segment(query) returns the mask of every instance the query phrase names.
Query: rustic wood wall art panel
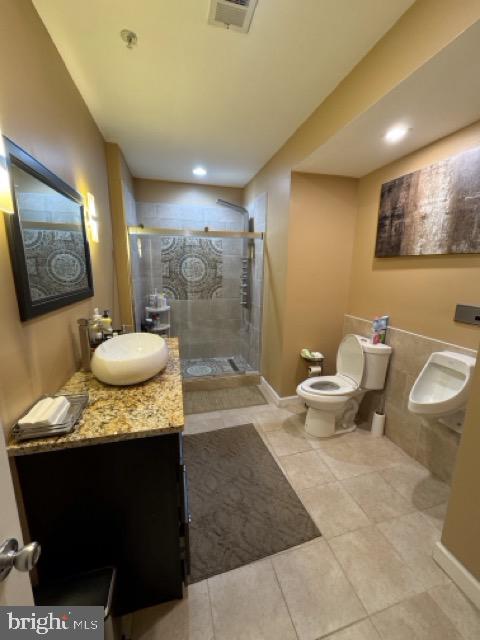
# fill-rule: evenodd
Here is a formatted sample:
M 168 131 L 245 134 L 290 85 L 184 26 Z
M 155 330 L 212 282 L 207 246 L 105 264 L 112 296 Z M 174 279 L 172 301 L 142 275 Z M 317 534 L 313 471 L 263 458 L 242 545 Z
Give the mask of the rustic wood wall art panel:
M 417 255 L 480 253 L 480 147 L 463 153 L 388 182 L 382 185 L 375 256 L 382 257 Z

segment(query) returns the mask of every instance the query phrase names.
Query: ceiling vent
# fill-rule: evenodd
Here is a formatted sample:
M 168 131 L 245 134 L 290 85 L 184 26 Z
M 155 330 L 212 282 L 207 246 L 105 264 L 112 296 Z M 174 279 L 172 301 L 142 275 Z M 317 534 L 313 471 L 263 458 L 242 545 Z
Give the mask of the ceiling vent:
M 224 27 L 245 33 L 249 31 L 255 9 L 257 4 L 257 0 L 212 0 L 210 10 L 208 23 L 210 24 Z

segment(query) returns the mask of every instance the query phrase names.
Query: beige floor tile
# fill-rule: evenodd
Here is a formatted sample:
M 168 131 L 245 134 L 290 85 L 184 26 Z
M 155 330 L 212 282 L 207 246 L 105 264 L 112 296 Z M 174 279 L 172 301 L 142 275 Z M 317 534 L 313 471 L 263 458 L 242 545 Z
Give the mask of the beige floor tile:
M 281 463 L 293 487 L 297 490 L 301 490 L 331 482 L 336 480 L 318 453 L 312 450 L 286 456 L 281 458 Z
M 327 640 L 381 640 L 375 628 L 369 619 L 365 619 L 331 635 L 329 635 Z
M 272 431 L 266 434 L 272 448 L 277 455 L 280 456 L 288 455 L 304 451 L 311 450 L 311 447 L 304 435 L 295 424 L 291 424 L 290 419 L 287 419 L 279 430 Z
M 303 419 L 305 419 L 306 413 L 306 408 L 304 402 L 299 400 L 295 400 L 291 402 L 290 402 L 283 406 L 284 409 L 286 409 L 292 413 L 295 413 L 303 416 Z
M 449 583 L 448 577 L 433 559 L 432 555 L 436 543 L 440 538 L 440 531 L 428 522 L 420 512 L 415 512 L 396 519 L 380 523 L 378 527 L 414 573 L 422 587 L 426 590 L 434 586 Z
M 358 430 L 350 434 L 326 440 L 309 438 L 312 448 L 319 450 L 336 477 L 341 480 L 387 468 L 395 464 L 402 464 L 410 459 L 395 445 L 386 438 L 373 438 L 369 433 L 362 430 Z
M 137 612 L 133 615 L 132 628 L 132 640 L 163 640 L 167 638 L 171 640 L 213 640 L 214 636 L 207 582 L 203 581 L 199 583 L 189 586 L 187 596 L 182 600 L 173 601 L 154 607 Z
M 331 539 L 329 543 L 366 609 L 370 613 L 376 612 L 400 601 L 420 591 L 418 583 L 413 573 L 382 534 L 376 527 L 365 528 Z
M 256 416 L 255 420 L 258 425 L 262 431 L 266 432 L 275 431 L 282 428 L 283 424 L 291 415 L 289 412 L 283 409 L 276 408 L 274 409 L 270 409 L 270 411 L 262 413 Z
M 328 539 L 359 528 L 369 526 L 371 523 L 365 514 L 340 483 L 336 482 L 305 489 L 297 492 L 307 510 L 323 535 Z
M 452 582 L 450 584 L 434 588 L 428 592 L 443 612 L 445 613 L 455 626 L 464 640 L 478 640 L 480 637 L 480 612 L 463 594 Z
M 413 508 L 409 502 L 404 498 L 383 479 L 382 476 L 375 472 L 344 480 L 342 484 L 371 520 L 375 522 L 379 522 L 411 512 Z
M 444 503 L 448 500 L 449 492 L 449 487 L 444 483 L 431 475 L 429 471 L 420 465 L 412 463 L 410 464 L 401 464 L 384 470 L 380 473 L 386 481 L 390 484 L 417 509 L 422 510 Z
M 461 640 L 461 637 L 451 622 L 427 593 L 417 595 L 373 616 L 372 620 L 383 640 Z
M 186 416 L 185 423 L 184 434 L 186 435 L 211 431 L 224 428 L 225 424 L 222 418 L 217 415 L 212 416 L 205 414 L 194 414 Z
M 264 560 L 217 576 L 208 580 L 213 617 L 215 640 L 296 640 L 297 637 L 274 571 L 270 560 Z
M 325 540 L 318 540 L 313 544 L 277 555 L 272 560 L 283 593 L 300 640 L 313 640 L 364 617 L 366 613 Z
M 253 413 L 252 411 L 253 407 L 244 407 L 246 408 L 232 409 L 217 412 L 222 419 L 225 425 L 230 426 L 235 426 L 252 422 L 253 418 Z
M 444 503 L 422 511 L 422 513 L 427 519 L 431 524 L 441 531 L 443 527 L 447 511 L 448 503 Z
M 320 452 L 324 461 L 330 469 L 337 480 L 342 480 L 374 472 L 375 468 L 365 464 L 356 463 L 346 460 L 344 456 L 340 455 L 336 452 L 326 452 L 322 449 L 318 449 L 313 447 Z

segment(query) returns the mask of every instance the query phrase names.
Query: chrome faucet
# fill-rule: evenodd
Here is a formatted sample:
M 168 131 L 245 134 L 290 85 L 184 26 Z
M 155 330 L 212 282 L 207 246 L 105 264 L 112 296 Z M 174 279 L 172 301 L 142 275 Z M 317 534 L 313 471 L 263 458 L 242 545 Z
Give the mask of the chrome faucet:
M 92 325 L 92 321 L 88 319 L 82 318 L 77 320 L 79 328 L 80 347 L 81 359 L 81 370 L 86 371 L 90 371 L 91 351 L 90 338 L 90 329 Z

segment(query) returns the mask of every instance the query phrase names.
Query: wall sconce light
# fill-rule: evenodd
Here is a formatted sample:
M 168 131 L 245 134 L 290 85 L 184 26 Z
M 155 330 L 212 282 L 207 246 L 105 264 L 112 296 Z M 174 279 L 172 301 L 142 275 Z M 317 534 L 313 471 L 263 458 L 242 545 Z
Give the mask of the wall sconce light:
M 99 241 L 99 225 L 98 218 L 96 210 L 95 201 L 93 194 L 87 192 L 86 203 L 86 218 L 87 226 L 90 237 L 93 242 L 98 243 Z
M 14 206 L 11 189 L 11 185 L 7 162 L 6 152 L 3 137 L 0 130 L 0 210 L 10 214 L 14 214 Z
M 142 239 L 138 238 L 136 239 L 137 249 L 137 250 L 139 258 L 142 258 L 142 245 L 141 240 Z

